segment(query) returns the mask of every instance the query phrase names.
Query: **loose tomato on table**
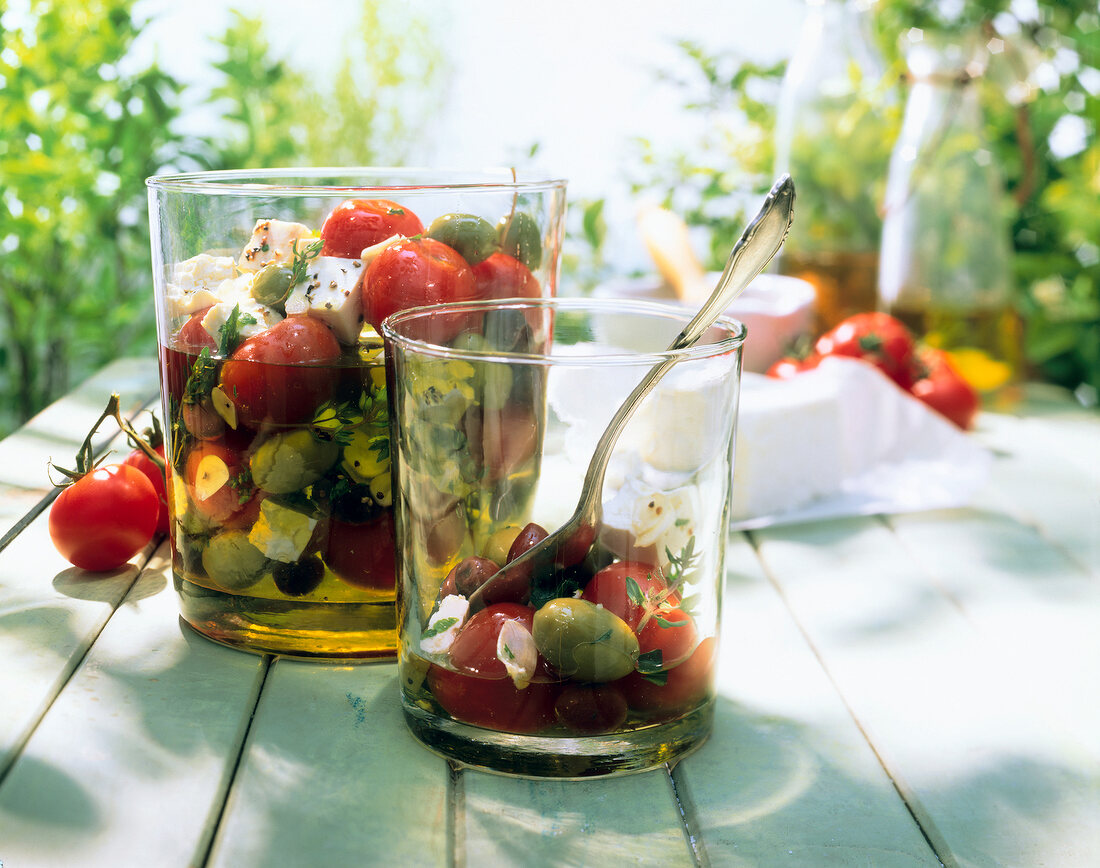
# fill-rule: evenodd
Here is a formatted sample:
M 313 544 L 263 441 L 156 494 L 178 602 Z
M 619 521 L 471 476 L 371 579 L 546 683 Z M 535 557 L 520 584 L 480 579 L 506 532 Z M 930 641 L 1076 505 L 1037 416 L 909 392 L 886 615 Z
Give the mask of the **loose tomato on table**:
M 354 199 L 345 201 L 336 207 L 325 220 L 320 233 L 323 240 L 321 255 L 351 258 L 359 258 L 364 249 L 379 243 L 397 234 L 412 236 L 421 234 L 425 229 L 417 215 L 404 206 L 386 199 Z
M 799 358 L 795 356 L 784 356 L 772 364 L 765 372 L 766 376 L 776 379 L 789 379 L 800 373 L 815 368 L 820 364 L 822 357 L 814 352 L 804 358 Z
M 980 406 L 980 398 L 975 390 L 952 364 L 947 354 L 941 350 L 923 346 L 918 351 L 918 377 L 910 389 L 913 395 L 944 416 L 964 431 L 969 429 Z
M 159 508 L 157 512 L 156 533 L 162 534 L 167 533 L 169 525 L 168 505 L 166 487 L 165 471 L 139 448 L 133 450 L 127 457 L 123 463 L 139 470 L 149 479 L 153 486 L 159 502 Z M 153 447 L 156 453 L 163 459 L 164 455 L 164 448 L 163 443 L 159 443 Z
M 118 464 L 101 467 L 81 476 L 62 490 L 50 509 L 48 524 L 51 538 L 58 552 L 76 567 L 97 572 L 113 570 L 123 565 L 151 540 L 157 525 L 158 498 L 152 482 L 140 469 L 127 464 Z
M 534 608 L 512 603 L 499 603 L 487 607 L 471 617 L 461 629 L 450 648 L 451 669 L 432 663 L 427 676 L 427 682 L 437 702 L 454 718 L 470 724 L 496 730 L 523 733 L 535 732 L 552 725 L 555 719 L 554 704 L 560 689 L 541 654 L 537 659 L 535 679 L 522 688 L 517 687 L 497 653 L 498 639 L 507 622 L 514 621 L 530 634 L 533 624 Z
M 242 342 L 221 368 L 220 389 L 235 406 L 239 423 L 253 428 L 266 421 L 284 424 L 299 423 L 311 419 L 317 408 L 332 396 L 337 383 L 337 373 L 323 363 L 337 360 L 341 355 L 341 347 L 331 330 L 319 320 L 308 315 L 290 316 L 268 329 Z
M 850 316 L 822 335 L 814 345 L 814 352 L 821 357 L 836 356 L 845 356 L 863 359 L 876 366 L 903 388 L 908 389 L 913 381 L 914 338 L 908 328 L 896 318 L 881 312 L 867 312 Z

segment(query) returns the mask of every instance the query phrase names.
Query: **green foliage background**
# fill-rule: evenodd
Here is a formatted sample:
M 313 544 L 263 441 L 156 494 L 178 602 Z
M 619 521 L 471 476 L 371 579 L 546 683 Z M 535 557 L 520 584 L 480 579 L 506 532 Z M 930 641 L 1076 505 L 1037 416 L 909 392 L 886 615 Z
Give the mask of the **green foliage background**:
M 160 171 L 291 165 L 340 165 L 399 164 L 406 155 L 399 143 L 415 140 L 416 127 L 434 107 L 423 95 L 440 92 L 432 85 L 443 71 L 425 24 L 392 4 L 364 0 L 361 20 L 350 34 L 357 51 L 348 53 L 331 81 L 313 82 L 272 54 L 261 23 L 234 11 L 229 28 L 218 38 L 220 82 L 198 99 L 217 108 L 219 137 L 198 139 L 178 131 L 186 86 L 155 64 L 132 72 L 124 60 L 147 22 L 135 19 L 134 0 L 40 0 L 31 4 L 27 27 L 0 29 L 0 244 L 0 437 L 71 387 L 76 380 L 118 355 L 156 353 L 145 178 Z
M 974 36 L 1003 43 L 979 81 L 986 124 L 985 134 L 1006 184 L 1005 209 L 1011 216 L 1017 308 L 1025 324 L 1025 352 L 1035 374 L 1094 399 L 1100 385 L 1100 145 L 1096 129 L 1100 113 L 1100 15 L 1095 0 L 1036 0 L 1037 19 L 1016 16 L 1025 6 L 1006 0 L 965 0 L 947 5 L 936 0 L 877 0 L 870 21 L 895 86 L 881 91 L 903 105 L 907 87 L 898 72 L 905 67 L 899 52 L 903 37 L 913 28 L 959 40 Z M 713 54 L 686 41 L 679 46 L 692 63 L 693 74 L 673 81 L 684 92 L 684 111 L 705 113 L 712 120 L 707 137 L 689 152 L 662 153 L 644 139 L 638 142 L 639 163 L 632 189 L 657 194 L 692 225 L 703 228 L 709 240 L 709 267 L 719 268 L 743 225 L 743 213 L 730 209 L 729 202 L 746 189 L 762 194 L 773 181 L 775 108 L 786 64 L 763 65 L 731 53 Z M 816 180 L 840 189 L 867 177 L 848 141 L 822 142 L 821 166 L 832 166 L 832 172 L 798 176 L 804 212 L 824 218 L 824 212 L 805 205 L 836 194 L 834 189 L 814 186 Z M 1084 131 L 1083 147 L 1070 155 L 1060 155 L 1050 148 L 1051 133 L 1066 116 L 1077 116 Z M 814 226 L 816 235 L 840 246 L 845 242 L 837 226 Z M 1046 73 L 1040 87 L 1035 82 L 1040 67 Z M 882 111 L 884 105 L 862 107 Z

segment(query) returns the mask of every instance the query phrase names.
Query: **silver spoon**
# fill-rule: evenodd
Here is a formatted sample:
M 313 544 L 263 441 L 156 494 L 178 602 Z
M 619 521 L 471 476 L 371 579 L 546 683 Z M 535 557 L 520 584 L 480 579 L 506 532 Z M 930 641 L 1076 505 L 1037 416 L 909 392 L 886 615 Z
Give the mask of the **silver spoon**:
M 584 559 L 595 540 L 602 520 L 602 490 L 610 456 L 625 426 L 643 400 L 679 359 L 669 356 L 652 367 L 618 409 L 598 443 L 587 470 L 576 511 L 559 529 L 504 566 L 469 596 L 470 610 L 475 611 L 497 600 L 515 600 L 529 589 L 532 576 L 569 567 Z M 781 247 L 789 231 L 793 217 L 794 185 L 789 175 L 783 175 L 774 184 L 760 209 L 736 243 L 715 289 L 694 317 L 669 346 L 668 353 L 694 345 L 727 307 L 769 263 Z

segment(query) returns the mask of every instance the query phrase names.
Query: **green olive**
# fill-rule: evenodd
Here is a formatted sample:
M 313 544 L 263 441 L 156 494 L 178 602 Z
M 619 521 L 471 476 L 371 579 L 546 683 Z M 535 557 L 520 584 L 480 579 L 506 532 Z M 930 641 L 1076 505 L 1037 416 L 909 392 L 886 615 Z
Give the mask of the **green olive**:
M 472 266 L 481 262 L 490 256 L 497 249 L 498 243 L 497 232 L 489 222 L 475 215 L 458 213 L 449 213 L 436 218 L 428 228 L 427 235 L 453 248 Z
M 263 575 L 268 561 L 263 553 L 250 542 L 246 531 L 240 530 L 227 530 L 212 537 L 203 552 L 202 557 L 203 566 L 208 576 L 220 585 L 233 590 L 243 590 L 256 583 Z
M 254 299 L 259 303 L 270 306 L 279 306 L 285 302 L 291 292 L 292 268 L 270 262 L 259 270 L 254 279 L 251 291 Z
M 541 233 L 535 219 L 527 212 L 516 212 L 501 218 L 497 225 L 497 230 L 500 235 L 500 247 L 503 252 L 516 258 L 533 271 L 539 267 L 542 257 Z
M 548 662 L 565 675 L 582 682 L 608 682 L 625 676 L 634 670 L 639 653 L 638 639 L 626 622 L 608 610 L 587 600 L 564 597 L 551 600 L 535 612 L 532 631 L 536 646 Z
M 510 524 L 501 527 L 492 533 L 486 542 L 481 556 L 500 564 L 506 563 L 509 550 L 522 529 L 518 525 Z
M 266 439 L 257 449 L 250 459 L 250 468 L 254 483 L 265 491 L 274 494 L 284 494 L 300 490 L 317 481 L 336 461 L 340 452 L 339 444 L 331 441 L 317 439 L 308 429 L 297 429 L 289 431 L 277 433 Z

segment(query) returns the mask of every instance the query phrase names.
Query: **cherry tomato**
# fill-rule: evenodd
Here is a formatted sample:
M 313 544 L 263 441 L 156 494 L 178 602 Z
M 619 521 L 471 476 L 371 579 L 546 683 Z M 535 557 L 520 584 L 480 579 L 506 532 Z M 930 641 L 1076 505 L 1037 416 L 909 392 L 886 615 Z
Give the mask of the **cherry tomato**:
M 672 716 L 689 711 L 706 697 L 713 685 L 716 641 L 712 636 L 702 641 L 688 659 L 679 665 L 668 670 L 665 684 L 657 684 L 636 671 L 612 684 L 622 692 L 630 708 L 651 713 L 659 718 Z
M 382 199 L 355 199 L 343 202 L 330 213 L 321 229 L 323 244 L 320 255 L 353 258 L 360 257 L 363 250 L 397 234 L 412 236 L 423 233 L 424 227 L 415 213 L 394 201 Z
M 793 356 L 785 356 L 773 363 L 766 371 L 766 376 L 778 379 L 789 379 L 800 373 L 817 367 L 822 357 L 815 352 L 802 359 Z
M 628 703 L 620 690 L 612 684 L 572 684 L 563 688 L 555 703 L 555 712 L 558 720 L 570 730 L 584 734 L 597 734 L 617 730 L 624 723 L 628 713 Z
M 319 363 L 335 361 L 341 354 L 340 345 L 328 327 L 315 318 L 307 316 L 290 316 L 263 332 L 242 342 L 222 368 L 220 385 L 223 392 L 236 406 L 239 423 L 253 428 L 266 420 L 287 425 L 310 420 L 317 408 L 332 396 L 338 378 L 333 369 Z
M 624 620 L 637 635 L 640 653 L 644 655 L 659 650 L 663 667 L 676 666 L 690 654 L 697 640 L 697 633 L 693 618 L 679 607 L 680 597 L 668 588 L 658 568 L 637 562 L 620 561 L 602 569 L 589 582 L 582 593 L 582 598 L 601 605 Z M 628 579 L 635 583 L 632 587 Z
M 152 539 L 157 523 L 158 498 L 152 482 L 142 471 L 128 464 L 102 466 L 62 489 L 50 509 L 48 525 L 52 541 L 60 554 L 77 567 L 98 572 L 116 569 L 126 563 Z
M 539 656 L 534 680 L 522 689 L 516 687 L 496 652 L 499 635 L 506 621 L 517 621 L 529 632 L 532 628 L 534 611 L 531 607 L 510 603 L 499 603 L 485 608 L 471 617 L 459 632 L 449 652 L 454 670 L 433 664 L 427 675 L 428 685 L 438 703 L 454 718 L 474 725 L 502 731 L 534 732 L 552 725 L 555 718 L 554 706 L 560 687 L 550 680 L 552 676 L 543 658 Z
M 358 587 L 391 590 L 395 587 L 396 566 L 394 521 L 391 511 L 386 511 L 364 524 L 353 524 L 331 520 L 325 551 L 322 554 L 327 565 L 341 580 Z
M 153 486 L 159 500 L 159 506 L 155 531 L 159 534 L 167 533 L 169 525 L 168 507 L 165 472 L 140 449 L 135 449 L 127 457 L 123 463 L 138 469 L 149 479 Z M 160 457 L 164 458 L 164 444 L 159 444 L 153 449 Z
M 493 254 L 472 268 L 477 290 L 477 298 L 495 299 L 516 297 L 537 298 L 542 294 L 540 284 L 528 268 L 520 261 L 506 254 L 497 252 Z
M 254 488 L 246 471 L 243 456 L 219 442 L 199 441 L 194 444 L 186 459 L 184 467 L 184 480 L 190 500 L 198 512 L 210 521 L 221 523 L 226 522 L 243 510 L 253 498 Z
M 905 325 L 895 318 L 882 312 L 868 312 L 854 315 L 845 319 L 821 336 L 815 344 L 814 351 L 821 356 L 847 356 L 863 359 L 873 364 L 903 388 L 908 389 L 913 381 L 914 341 L 912 334 Z
M 646 602 L 656 600 L 667 588 L 660 571 L 656 566 L 635 561 L 619 561 L 602 569 L 588 582 L 582 593 L 582 598 L 600 605 L 620 618 L 635 631 L 646 612 Z M 674 593 L 668 593 L 663 598 L 672 606 L 677 606 L 681 599 Z M 634 579 L 640 594 L 631 594 L 627 579 Z
M 209 306 L 200 310 L 193 312 L 177 333 L 176 340 L 176 347 L 181 350 L 196 355 L 200 353 L 204 347 L 214 352 L 217 348 L 217 343 L 215 339 L 201 324 L 203 318 L 210 309 Z
M 456 251 L 435 239 L 425 237 L 401 241 L 386 248 L 369 265 L 362 284 L 362 300 L 365 319 L 377 329 L 384 318 L 397 311 L 422 305 L 473 300 L 478 296 L 473 273 L 468 265 Z M 454 335 L 445 335 L 438 339 L 446 339 Z
M 969 429 L 980 406 L 980 400 L 976 391 L 952 364 L 947 354 L 940 350 L 926 347 L 918 351 L 920 375 L 910 390 L 912 394 L 964 430 Z

